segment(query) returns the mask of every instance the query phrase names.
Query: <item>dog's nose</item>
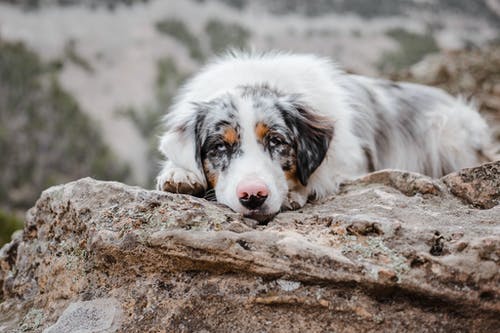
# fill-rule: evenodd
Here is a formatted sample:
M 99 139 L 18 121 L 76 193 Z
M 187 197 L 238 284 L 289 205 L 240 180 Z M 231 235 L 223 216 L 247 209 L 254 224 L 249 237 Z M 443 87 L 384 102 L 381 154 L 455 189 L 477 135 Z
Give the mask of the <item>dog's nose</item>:
M 241 204 L 245 207 L 252 210 L 262 206 L 268 196 L 269 192 L 267 185 L 263 181 L 255 179 L 247 179 L 240 182 L 237 187 L 236 190 L 238 198 Z

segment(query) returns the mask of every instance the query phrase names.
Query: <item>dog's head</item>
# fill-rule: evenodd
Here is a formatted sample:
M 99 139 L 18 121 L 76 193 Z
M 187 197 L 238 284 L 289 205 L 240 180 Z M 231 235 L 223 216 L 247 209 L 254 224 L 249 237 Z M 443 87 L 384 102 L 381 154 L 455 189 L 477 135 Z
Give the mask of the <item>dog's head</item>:
M 204 175 L 208 189 L 214 189 L 217 200 L 236 211 L 261 221 L 271 217 L 287 204 L 288 193 L 305 187 L 311 174 L 317 169 L 324 159 L 333 135 L 333 126 L 332 121 L 318 115 L 307 105 L 301 102 L 300 96 L 283 94 L 262 84 L 258 86 L 243 86 L 219 96 L 209 101 L 192 103 L 193 113 L 182 122 L 178 122 L 175 129 L 183 139 L 179 149 L 194 153 L 190 163 L 195 163 L 198 173 Z

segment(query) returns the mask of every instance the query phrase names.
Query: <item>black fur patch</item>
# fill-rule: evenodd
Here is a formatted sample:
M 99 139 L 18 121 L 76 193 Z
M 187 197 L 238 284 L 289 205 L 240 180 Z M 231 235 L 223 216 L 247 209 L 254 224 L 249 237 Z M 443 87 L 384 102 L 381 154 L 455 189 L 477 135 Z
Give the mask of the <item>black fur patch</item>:
M 206 103 L 202 103 L 196 104 L 197 110 L 195 130 L 196 146 L 196 159 L 200 167 L 203 171 L 208 181 L 209 185 L 213 185 L 220 173 L 227 169 L 231 160 L 235 157 L 242 153 L 238 137 L 234 137 L 229 143 L 225 135 L 226 130 L 230 129 L 235 134 L 232 136 L 239 136 L 239 128 L 236 117 L 237 111 L 235 106 L 230 96 L 223 96 Z M 217 112 L 212 111 L 217 110 Z
M 225 141 L 222 133 L 223 129 L 222 127 L 219 131 L 215 130 L 209 134 L 201 148 L 200 154 L 203 161 L 208 160 L 215 170 L 221 171 L 225 171 L 229 165 L 230 160 L 241 153 L 240 142 L 230 143 Z M 235 131 L 238 132 L 237 127 L 236 127 Z
M 202 134 L 206 116 L 206 112 L 199 112 L 196 114 L 195 129 L 195 142 L 196 146 L 195 153 L 195 158 L 197 162 L 200 169 L 202 169 L 202 161 L 201 148 L 203 144 L 203 138 Z
M 306 186 L 310 176 L 319 166 L 325 157 L 334 134 L 334 127 L 331 120 L 314 113 L 310 108 L 294 98 L 290 103 L 278 103 L 277 106 L 281 112 L 282 116 L 290 130 L 294 139 L 294 146 L 297 156 L 297 177 L 302 185 Z
M 367 163 L 367 168 L 369 172 L 374 172 L 375 170 L 374 162 L 373 159 L 373 155 L 369 147 L 363 147 L 363 152 L 364 152 Z
M 291 177 L 296 176 L 297 164 L 296 143 L 291 134 L 289 129 L 278 126 L 272 126 L 264 140 L 263 144 L 265 149 L 269 154 L 272 159 L 279 162 L 282 169 L 285 173 Z

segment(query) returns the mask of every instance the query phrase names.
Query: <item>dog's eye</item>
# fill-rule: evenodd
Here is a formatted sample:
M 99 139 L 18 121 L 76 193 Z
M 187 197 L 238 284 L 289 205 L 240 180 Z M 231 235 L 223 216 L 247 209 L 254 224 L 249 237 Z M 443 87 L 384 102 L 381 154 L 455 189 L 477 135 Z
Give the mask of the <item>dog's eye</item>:
M 222 151 L 226 150 L 226 145 L 221 143 L 216 144 L 213 148 L 213 150 L 218 151 Z
M 277 136 L 274 136 L 270 138 L 268 142 L 269 147 L 275 147 L 281 145 L 283 145 L 285 143 L 283 139 L 282 138 Z
M 217 144 L 213 145 L 211 151 L 221 153 L 219 152 L 223 152 L 227 150 L 227 147 L 225 143 L 219 142 L 221 143 L 215 143 Z

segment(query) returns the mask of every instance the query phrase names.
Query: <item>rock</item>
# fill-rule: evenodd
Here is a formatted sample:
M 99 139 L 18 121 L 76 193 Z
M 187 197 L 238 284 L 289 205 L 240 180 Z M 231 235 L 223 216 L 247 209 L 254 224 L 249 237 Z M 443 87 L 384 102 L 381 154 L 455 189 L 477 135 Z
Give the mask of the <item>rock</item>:
M 499 204 L 500 196 L 500 167 L 498 162 L 494 163 L 489 163 L 476 168 L 462 170 L 451 174 L 444 177 L 443 180 L 448 186 L 454 195 L 463 199 L 468 203 L 475 206 L 486 209 L 491 208 Z
M 61 315 L 54 325 L 44 330 L 43 333 L 63 333 L 74 332 L 83 333 L 106 332 L 110 333 L 117 331 L 121 322 L 120 316 L 121 312 L 120 304 L 114 299 L 110 298 L 102 298 L 89 301 L 71 303 L 65 311 Z
M 338 195 L 310 204 L 299 210 L 281 213 L 267 225 L 259 225 L 218 204 L 194 197 L 146 190 L 113 182 L 103 182 L 88 178 L 47 189 L 27 215 L 24 230 L 0 250 L 0 331 L 47 332 L 265 332 L 375 331 L 384 332 L 409 331 L 465 331 L 494 332 L 500 325 L 500 207 L 497 194 L 500 162 L 456 172 L 438 181 L 413 173 L 384 170 L 345 184 Z

